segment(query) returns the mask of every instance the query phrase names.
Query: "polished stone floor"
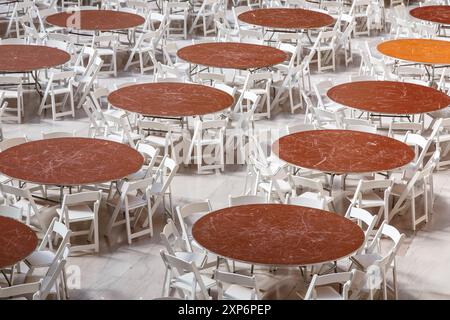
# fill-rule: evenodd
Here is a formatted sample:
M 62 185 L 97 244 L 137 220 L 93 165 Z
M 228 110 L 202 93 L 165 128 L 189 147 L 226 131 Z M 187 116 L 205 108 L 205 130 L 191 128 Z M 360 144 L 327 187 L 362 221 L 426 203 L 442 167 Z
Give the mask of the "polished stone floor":
M 161 208 L 154 217 L 155 234 L 153 238 L 143 237 L 128 245 L 125 239 L 125 230 L 118 228 L 109 242 L 102 235 L 101 240 L 101 249 L 99 254 L 78 254 L 69 259 L 68 268 L 70 292 L 70 299 L 150 299 L 160 297 L 165 270 L 159 252 L 163 247 L 158 235 L 166 221 Z M 447 170 L 435 173 L 435 196 L 434 211 L 428 224 L 422 224 L 416 232 L 412 232 L 409 227 L 409 214 L 395 218 L 392 223 L 406 233 L 407 238 L 398 256 L 398 267 L 400 299 L 450 299 L 450 274 L 447 269 L 450 262 L 450 187 L 448 183 L 450 175 Z M 181 205 L 191 202 L 209 199 L 215 209 L 227 206 L 228 195 L 240 195 L 243 191 L 246 172 L 244 165 L 227 165 L 224 173 L 197 174 L 195 167 L 181 168 L 173 183 L 172 191 L 175 205 Z M 31 93 L 25 99 L 25 118 L 23 124 L 2 124 L 5 138 L 27 135 L 31 139 L 40 139 L 41 132 L 64 131 L 75 130 L 78 135 L 87 135 L 88 120 L 83 111 L 78 109 L 75 120 L 68 116 L 64 120 L 52 121 L 49 113 L 41 117 L 37 116 L 38 96 Z M 298 270 L 279 269 L 274 272 L 268 272 L 267 268 L 255 268 L 259 284 L 267 298 L 299 299 L 303 288 Z M 283 129 L 289 123 L 303 121 L 303 110 L 292 116 L 285 107 L 274 113 L 272 119 L 257 121 L 257 128 Z M 359 60 L 356 49 L 354 63 L 345 69 L 341 55 L 338 60 L 338 70 L 334 73 L 321 73 L 313 72 L 313 81 L 330 78 L 337 82 L 346 82 L 351 74 L 356 74 L 359 66 Z M 102 78 L 99 84 L 109 87 L 135 79 L 139 82 L 149 80 L 151 75 L 141 76 L 135 68 L 129 73 L 120 72 L 118 78 Z M 100 229 L 102 234 L 110 215 L 103 204 L 100 215 Z M 347 203 L 337 194 L 337 212 L 344 213 Z M 382 36 L 373 36 L 369 39 L 372 44 L 381 40 Z M 366 38 L 361 37 L 354 40 L 355 48 Z M 247 272 L 249 268 L 245 265 L 237 265 L 237 269 Z M 121 66 L 127 56 L 121 56 Z M 181 46 L 187 42 L 181 41 Z

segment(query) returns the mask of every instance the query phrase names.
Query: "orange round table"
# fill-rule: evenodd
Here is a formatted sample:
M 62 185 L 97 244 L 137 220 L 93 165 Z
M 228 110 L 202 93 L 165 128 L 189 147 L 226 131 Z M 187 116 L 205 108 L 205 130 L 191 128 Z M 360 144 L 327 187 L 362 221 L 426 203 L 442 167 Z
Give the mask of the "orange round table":
M 429 65 L 450 65 L 450 41 L 427 39 L 398 39 L 396 40 L 391 40 L 383 42 L 377 46 L 378 51 L 384 55 L 400 60 Z
M 432 6 L 426 6 L 415 8 L 410 11 L 410 15 L 418 19 L 444 25 L 450 25 L 450 5 L 434 5 Z
M 96 31 L 112 31 L 130 29 L 144 24 L 145 20 L 142 16 L 135 14 L 126 12 L 110 10 L 77 10 L 79 11 L 67 12 L 62 12 L 50 15 L 46 18 L 46 22 L 52 25 L 75 30 Z
M 334 21 L 333 17 L 327 14 L 315 11 L 296 8 L 265 8 L 261 9 L 257 9 L 244 12 L 239 15 L 238 19 L 245 23 L 275 29 L 288 29 L 297 30 L 319 28 L 331 25 Z
M 315 130 L 311 131 L 300 132 L 284 136 L 273 143 L 272 150 L 279 158 L 288 163 L 301 168 L 316 170 L 332 174 L 353 174 L 368 173 L 388 171 L 400 168 L 411 162 L 414 158 L 415 154 L 411 147 L 402 142 L 388 137 L 375 134 L 349 130 Z
M 0 172 L 14 179 L 44 185 L 73 186 L 104 183 L 121 179 L 136 172 L 142 167 L 144 159 L 138 151 L 124 144 L 101 139 L 83 138 L 54 138 L 28 142 L 8 149 L 0 153 Z
M 207 250 L 219 256 L 252 264 L 275 266 L 304 266 L 335 261 L 350 255 L 359 249 L 363 243 L 364 234 L 361 228 L 353 222 L 337 214 L 326 211 L 294 205 L 276 204 L 252 204 L 226 208 L 209 213 L 194 223 L 192 234 L 197 243 Z
M 287 59 L 287 54 L 281 50 L 269 46 L 231 42 L 215 42 L 192 45 L 180 49 L 177 53 L 178 57 L 193 64 L 218 68 L 241 69 L 241 70 L 256 69 L 268 67 L 281 63 Z
M 25 224 L 11 218 L 0 216 L 0 269 L 7 267 L 12 266 L 26 258 L 29 255 L 36 249 L 38 242 L 37 236 L 33 230 Z
M 327 96 L 335 102 L 345 106 L 364 111 L 385 114 L 399 115 L 420 114 L 439 110 L 450 105 L 450 97 L 446 94 L 440 91 L 430 87 L 410 83 L 389 81 L 360 81 L 341 84 L 328 89 Z
M 132 85 L 117 90 L 109 94 L 108 98 L 108 102 L 115 107 L 146 116 L 165 117 L 177 117 L 196 116 L 214 113 L 221 111 L 229 107 L 233 104 L 234 100 L 232 96 L 221 90 L 204 85 L 181 83 L 161 82 L 159 83 L 149 83 Z

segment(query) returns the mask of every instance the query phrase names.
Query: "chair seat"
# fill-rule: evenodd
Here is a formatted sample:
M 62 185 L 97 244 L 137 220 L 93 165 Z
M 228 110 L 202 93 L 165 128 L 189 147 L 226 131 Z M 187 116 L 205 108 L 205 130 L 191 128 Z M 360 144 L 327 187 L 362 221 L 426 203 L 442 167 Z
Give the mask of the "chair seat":
M 377 261 L 383 259 L 381 258 L 383 257 L 376 253 L 371 253 L 373 254 L 361 254 L 353 256 L 352 259 L 354 259 L 362 268 L 363 266 L 364 271 L 370 266 L 374 264 Z
M 242 286 L 236 285 L 232 284 L 234 285 L 231 285 L 224 291 L 223 296 L 225 299 L 234 300 L 251 300 L 254 293 L 254 289 L 247 288 Z
M 384 206 L 384 200 L 374 192 L 366 192 L 368 193 L 364 193 L 361 201 L 359 204 L 360 207 L 363 208 L 377 207 Z M 348 196 L 347 199 L 351 201 L 353 196 Z
M 20 94 L 16 91 L 8 90 L 0 90 L 0 94 L 4 94 L 4 98 L 17 98 L 22 95 Z
M 96 48 L 97 52 L 99 56 L 111 56 L 115 54 L 113 50 L 109 48 Z
M 394 184 L 391 190 L 391 195 L 393 195 L 399 197 L 406 189 L 407 184 Z M 414 185 L 414 190 L 415 196 L 420 196 L 424 192 L 422 188 L 421 188 L 416 185 L 415 187 Z M 409 199 L 411 199 L 411 193 L 409 193 L 407 197 Z
M 179 251 L 181 252 L 175 252 L 175 256 L 189 263 L 194 262 L 197 268 L 201 268 L 207 260 L 207 256 L 205 254 L 193 252 L 185 252 Z
M 126 115 L 126 112 L 125 112 L 121 110 L 115 109 L 111 108 L 113 109 L 103 110 L 103 113 L 109 115 L 119 118 Z
M 184 290 L 190 291 L 195 280 L 195 275 L 191 272 L 184 274 L 172 280 L 172 286 Z M 216 285 L 216 281 L 210 278 L 203 275 L 201 275 L 201 277 L 205 285 L 206 289 L 212 288 Z M 200 292 L 200 288 L 197 284 L 196 288 L 196 292 Z
M 37 268 L 40 267 L 47 267 L 51 265 L 55 257 L 55 253 L 51 251 L 47 250 L 43 250 L 41 251 L 35 251 L 31 254 L 24 260 L 27 265 Z
M 335 289 L 329 286 L 322 286 L 324 287 L 319 287 L 315 288 L 317 296 L 316 297 L 317 300 L 342 300 L 343 298 Z
M 80 204 L 82 205 L 78 205 L 69 207 L 68 215 L 69 217 L 69 222 L 75 222 L 80 221 L 93 220 L 94 218 L 94 213 L 90 208 L 88 205 Z M 63 213 L 61 209 L 57 209 L 58 214 L 61 216 Z
M 317 200 L 319 200 L 321 196 L 318 192 L 309 192 L 309 191 L 301 194 L 300 197 Z M 325 200 L 327 204 L 333 202 L 334 198 L 330 196 L 325 196 Z
M 53 87 L 53 89 L 49 91 L 49 94 L 52 95 L 56 95 L 69 93 L 71 90 L 71 88 L 69 87 L 64 87 L 60 86 L 62 87 Z
M 283 180 L 277 180 L 278 186 L 282 193 L 287 193 L 291 192 L 292 189 L 289 183 Z M 270 187 L 270 183 L 268 182 L 264 182 L 259 184 L 259 187 L 265 191 L 265 192 L 269 192 Z M 272 191 L 274 191 L 273 189 Z

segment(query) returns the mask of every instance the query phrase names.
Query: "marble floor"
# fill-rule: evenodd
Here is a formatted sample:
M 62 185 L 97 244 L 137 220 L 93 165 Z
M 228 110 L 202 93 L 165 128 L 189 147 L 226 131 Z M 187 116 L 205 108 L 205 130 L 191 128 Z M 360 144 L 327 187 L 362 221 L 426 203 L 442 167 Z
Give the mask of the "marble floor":
M 159 252 L 163 247 L 158 235 L 166 221 L 161 208 L 154 217 L 155 234 L 153 238 L 145 237 L 135 240 L 131 246 L 126 243 L 124 229 L 117 230 L 109 242 L 102 236 L 100 254 L 80 254 L 70 257 L 67 267 L 71 299 L 151 299 L 160 297 L 165 270 Z M 435 190 L 436 196 L 433 213 L 429 222 L 420 226 L 416 233 L 409 230 L 409 214 L 395 218 L 392 223 L 406 233 L 407 238 L 398 256 L 399 293 L 401 299 L 450 299 L 450 274 L 447 269 L 450 262 L 450 200 L 449 171 L 440 171 L 435 173 Z M 243 191 L 246 172 L 244 165 L 227 165 L 224 173 L 197 174 L 195 167 L 181 168 L 172 185 L 174 204 L 180 205 L 209 198 L 215 210 L 227 206 L 228 195 L 240 195 Z M 49 113 L 41 117 L 37 116 L 38 96 L 30 92 L 25 101 L 25 118 L 23 124 L 3 124 L 4 137 L 9 138 L 25 135 L 30 139 L 40 139 L 41 132 L 64 131 L 75 130 L 78 135 L 87 135 L 88 120 L 83 111 L 78 109 L 75 120 L 68 116 L 62 120 L 52 121 Z M 260 286 L 268 298 L 300 299 L 298 293 L 302 285 L 298 283 L 299 270 L 280 269 L 270 274 L 266 268 L 256 268 L 256 273 Z M 273 115 L 272 119 L 257 121 L 257 128 L 283 129 L 289 123 L 303 121 L 303 110 L 292 116 L 284 107 Z M 359 61 L 356 49 L 354 62 L 346 69 L 344 65 L 340 56 L 337 71 L 333 73 L 313 73 L 313 81 L 330 78 L 337 82 L 346 82 L 351 74 L 358 73 Z M 120 72 L 117 78 L 101 78 L 100 85 L 111 87 L 115 83 L 150 80 L 150 75 L 141 76 L 135 68 L 129 72 Z M 104 205 L 100 214 L 100 231 L 103 233 L 110 214 Z M 339 213 L 344 213 L 347 203 L 339 199 L 336 207 Z M 383 34 L 368 39 L 373 45 L 382 40 Z M 361 37 L 354 40 L 355 48 L 365 39 Z M 238 269 L 248 271 L 248 266 L 238 265 Z M 121 55 L 121 66 L 126 57 Z M 181 45 L 187 42 L 181 41 Z

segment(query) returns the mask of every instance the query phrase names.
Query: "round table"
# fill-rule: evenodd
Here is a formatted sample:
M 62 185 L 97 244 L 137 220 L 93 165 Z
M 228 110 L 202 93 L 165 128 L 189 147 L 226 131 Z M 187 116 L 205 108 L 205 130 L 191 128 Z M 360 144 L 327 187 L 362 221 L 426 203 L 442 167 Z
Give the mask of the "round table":
M 38 242 L 35 232 L 28 226 L 16 220 L 6 217 L 0 216 L 0 269 L 7 267 L 12 266 L 26 258 L 29 255 L 36 249 Z
M 192 45 L 180 49 L 177 53 L 178 57 L 190 63 L 210 67 L 220 68 L 239 69 L 243 70 L 250 69 L 256 69 L 268 67 L 281 63 L 287 59 L 287 54 L 281 50 L 267 46 L 251 44 L 230 42 L 215 42 L 213 43 L 207 43 Z
M 434 5 L 432 6 L 426 6 L 415 8 L 410 11 L 410 15 L 418 19 L 427 21 L 444 25 L 450 25 L 450 5 Z
M 146 116 L 165 117 L 180 117 L 204 115 L 221 111 L 229 107 L 233 104 L 234 100 L 232 96 L 221 90 L 207 86 L 194 84 L 161 82 L 162 83 L 147 83 L 128 86 L 117 90 L 109 94 L 108 101 L 114 107 Z
M 296 8 L 266 8 L 253 10 L 242 13 L 238 16 L 238 19 L 246 23 L 263 27 L 277 29 L 287 29 L 298 30 L 318 28 L 328 26 L 334 23 L 334 18 L 327 14 L 315 11 Z
M 330 99 L 337 103 L 356 109 L 374 113 L 400 115 L 418 114 L 425 113 L 442 109 L 450 105 L 450 97 L 446 94 L 433 88 L 425 86 L 409 83 L 389 81 L 359 81 L 338 85 L 328 90 L 327 95 Z
M 56 138 L 35 141 L 22 144 L 8 149 L 0 153 L 0 172 L 14 179 L 44 185 L 74 186 L 103 183 L 118 180 L 136 172 L 142 167 L 144 159 L 140 153 L 127 145 L 102 139 L 82 138 Z
M 193 236 L 197 243 L 207 250 L 219 256 L 252 264 L 276 266 L 302 266 L 335 261 L 350 255 L 362 246 L 364 238 L 364 234 L 360 227 L 351 221 L 333 213 L 316 209 L 293 205 L 275 204 L 252 204 L 226 208 L 212 212 L 199 219 L 194 225 L 192 231 Z
M 56 48 L 38 45 L 21 45 L 15 44 L 13 45 L 0 45 L 0 72 L 5 73 L 15 73 L 30 72 L 42 69 L 46 69 L 62 65 L 70 60 L 70 54 L 62 50 Z
M 315 130 L 311 131 L 299 132 L 282 137 L 272 145 L 273 152 L 281 159 L 292 165 L 307 169 L 311 169 L 333 174 L 354 174 L 380 172 L 392 170 L 405 166 L 413 160 L 415 155 L 414 151 L 407 145 L 402 142 L 388 137 L 375 134 L 349 130 Z
M 396 40 L 391 40 L 383 42 L 377 46 L 378 51 L 384 55 L 400 60 L 429 65 L 450 65 L 450 41 L 446 41 L 429 39 L 398 39 Z
M 50 15 L 46 18 L 46 22 L 52 25 L 76 30 L 95 31 L 114 31 L 134 28 L 141 25 L 146 21 L 141 15 L 126 12 L 110 10 L 78 10 L 80 11 L 66 12 L 62 12 Z

